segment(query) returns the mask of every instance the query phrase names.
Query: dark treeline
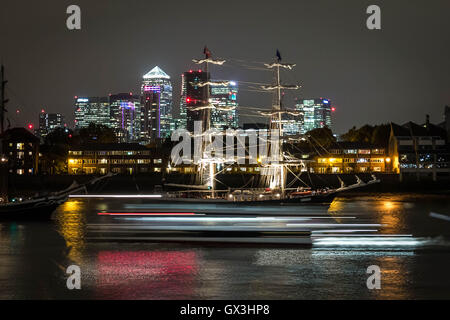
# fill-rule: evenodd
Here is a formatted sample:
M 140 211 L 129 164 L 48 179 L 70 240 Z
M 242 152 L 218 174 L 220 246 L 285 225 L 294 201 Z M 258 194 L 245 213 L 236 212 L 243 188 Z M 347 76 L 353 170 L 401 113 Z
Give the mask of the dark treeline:
M 351 128 L 348 132 L 341 136 L 342 141 L 357 142 L 363 142 L 370 143 L 377 146 L 381 146 L 387 148 L 389 142 L 390 128 L 390 124 L 382 124 L 373 126 L 369 125 L 365 125 L 358 129 L 355 127 Z

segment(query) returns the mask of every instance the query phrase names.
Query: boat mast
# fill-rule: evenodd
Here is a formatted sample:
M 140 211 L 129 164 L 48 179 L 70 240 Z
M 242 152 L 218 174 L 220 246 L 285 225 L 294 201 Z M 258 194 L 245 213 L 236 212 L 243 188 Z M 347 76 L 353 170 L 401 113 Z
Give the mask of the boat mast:
M 3 203 L 8 202 L 8 160 L 6 156 L 3 152 L 4 126 L 4 117 L 6 110 L 6 104 L 8 101 L 8 99 L 5 99 L 5 91 L 7 82 L 4 78 L 4 67 L 2 63 L 0 73 L 0 80 L 1 84 L 0 85 L 1 89 L 0 96 L 0 172 L 1 176 L 0 181 L 1 185 L 0 186 L 0 202 Z
M 0 74 L 1 72 L 0 78 L 1 76 L 0 82 L 1 80 L 1 87 L 0 106 L 0 134 L 4 134 L 4 115 L 6 111 L 6 110 L 5 106 L 8 101 L 5 97 L 5 91 L 6 85 L 8 81 L 4 80 L 4 67 L 2 63 Z
M 279 142 L 277 159 L 280 171 L 279 181 L 281 189 L 281 194 L 284 198 L 285 188 L 284 174 L 283 152 L 282 125 L 282 121 L 281 123 L 282 118 L 281 114 L 282 112 L 281 95 L 280 72 L 280 68 L 279 63 L 281 62 L 281 58 L 277 53 L 277 60 L 278 64 L 276 69 L 277 75 L 276 73 L 277 91 L 277 107 L 276 105 L 278 111 L 277 115 L 278 119 L 278 134 Z
M 206 145 L 211 144 L 212 140 L 211 134 L 209 132 L 211 125 L 211 115 L 210 88 L 209 64 L 222 65 L 225 63 L 225 60 L 216 60 L 212 59 L 212 55 L 209 49 L 205 45 L 204 52 L 205 58 L 200 60 L 192 59 L 193 62 L 199 65 L 204 64 L 204 70 L 206 73 L 206 82 L 203 87 L 205 88 L 203 105 L 201 106 L 202 118 L 202 124 L 204 125 L 206 134 L 206 140 L 203 141 L 202 146 L 202 152 L 201 173 L 202 177 L 205 170 L 207 179 L 202 179 L 211 189 L 212 193 L 212 197 L 215 197 L 215 175 L 216 167 L 215 162 L 211 159 L 205 159 L 205 153 Z
M 209 62 L 208 61 L 211 55 L 206 46 L 204 50 L 205 58 L 205 64 L 206 80 L 207 82 L 205 88 L 205 101 L 207 107 L 210 103 L 210 84 L 209 86 L 210 77 L 208 73 Z M 215 163 L 211 162 L 208 162 L 209 170 L 208 177 L 208 184 L 211 188 L 211 195 L 214 199 L 215 195 Z M 203 122 L 205 125 L 205 132 L 209 132 L 211 125 L 211 109 L 208 107 L 204 110 L 203 115 L 204 117 Z M 204 145 L 203 152 L 205 149 L 206 143 L 211 144 L 212 138 L 210 134 L 206 135 L 207 140 Z
M 280 73 L 280 69 L 281 57 L 277 50 L 277 56 L 274 63 L 269 67 L 271 68 L 276 67 L 274 68 L 275 76 L 275 92 L 271 113 L 270 122 L 271 136 L 277 130 L 278 138 L 278 149 L 276 154 L 274 154 L 274 150 L 275 146 L 273 145 L 270 146 L 271 158 L 276 163 L 272 171 L 273 173 L 271 187 L 277 187 L 281 189 L 282 196 L 284 196 L 285 187 L 284 174 L 283 154 L 282 141 L 282 115 L 282 106 Z M 274 142 L 273 138 L 271 137 L 270 143 Z
M 274 69 L 276 82 L 275 85 L 265 86 L 261 86 L 262 89 L 268 91 L 274 90 L 274 99 L 272 109 L 268 115 L 270 116 L 270 123 L 271 135 L 278 129 L 278 149 L 276 153 L 272 144 L 275 137 L 271 137 L 269 144 L 270 155 L 275 165 L 272 165 L 273 169 L 272 181 L 270 187 L 280 187 L 283 197 L 285 192 L 285 175 L 286 175 L 283 150 L 282 127 L 282 113 L 293 113 L 283 109 L 282 102 L 282 94 L 281 89 L 291 89 L 295 90 L 301 87 L 298 85 L 282 85 L 280 78 L 280 67 L 282 68 L 291 70 L 296 65 L 294 64 L 282 63 L 281 53 L 277 50 L 275 62 L 271 64 L 265 64 L 266 67 L 270 69 Z

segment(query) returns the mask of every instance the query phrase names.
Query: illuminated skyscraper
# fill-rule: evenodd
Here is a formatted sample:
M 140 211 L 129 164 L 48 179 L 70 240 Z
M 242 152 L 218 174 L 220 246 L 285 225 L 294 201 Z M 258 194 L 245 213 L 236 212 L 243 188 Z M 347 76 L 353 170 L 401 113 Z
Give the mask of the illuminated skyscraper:
M 220 130 L 228 128 L 238 128 L 238 118 L 237 109 L 238 105 L 237 100 L 238 88 L 236 82 L 230 80 L 227 85 L 223 84 L 227 82 L 211 81 L 214 83 L 210 87 L 211 94 L 210 95 L 211 103 L 218 108 L 211 110 L 211 126 Z
M 89 126 L 90 123 L 100 124 L 101 125 L 110 126 L 110 118 L 109 97 L 75 97 L 75 129 L 85 128 Z
M 179 112 L 179 116 L 177 120 L 176 118 L 176 129 L 186 129 L 187 127 L 187 101 L 186 103 L 187 94 L 186 89 L 187 91 L 185 77 L 185 73 L 184 73 L 180 76 L 182 77 L 181 82 L 181 92 L 180 97 Z
M 156 140 L 162 138 L 161 131 L 162 130 L 161 123 L 161 90 L 160 86 L 146 86 L 143 93 L 142 98 L 142 104 L 141 127 L 141 137 L 144 141 L 151 142 Z
M 331 101 L 328 99 L 321 99 L 303 99 L 297 100 L 295 107 L 297 111 L 300 111 L 301 115 L 299 118 L 299 130 L 301 134 L 303 134 L 313 129 L 327 127 L 332 129 L 332 124 L 331 113 L 336 109 L 331 106 Z
M 204 121 L 205 109 L 199 110 L 195 109 L 208 103 L 205 100 L 207 86 L 199 86 L 198 83 L 206 83 L 209 79 L 209 74 L 200 70 L 196 71 L 191 70 L 182 74 L 182 90 L 180 106 L 180 115 L 183 120 L 184 114 L 186 121 L 186 129 L 192 133 L 194 130 L 194 121 Z M 205 122 L 201 128 L 205 129 Z
M 143 139 L 169 138 L 175 126 L 175 121 L 173 115 L 173 103 L 172 99 L 173 91 L 170 76 L 157 66 L 145 75 L 144 74 L 141 89 L 142 101 L 142 115 L 141 134 Z M 155 96 L 157 92 L 158 97 Z
M 64 120 L 64 116 L 58 113 L 50 113 L 52 114 L 46 113 L 43 109 L 42 111 L 39 115 L 39 128 L 37 132 L 38 132 L 39 137 L 43 138 L 55 129 L 59 127 L 63 128 L 65 125 Z
M 194 131 L 194 121 L 204 121 L 205 109 L 198 110 L 197 107 L 204 106 L 209 103 L 217 107 L 211 110 L 211 128 L 216 128 L 220 130 L 227 128 L 238 128 L 237 100 L 238 88 L 236 82 L 230 81 L 214 81 L 209 86 L 209 102 L 206 101 L 206 91 L 208 86 L 197 85 L 197 83 L 204 83 L 210 80 L 209 75 L 200 70 L 196 71 L 191 70 L 182 74 L 182 87 L 180 103 L 180 118 L 178 121 L 178 127 L 185 128 L 189 131 Z M 205 129 L 205 123 L 202 128 Z
M 125 143 L 129 143 L 137 141 L 140 139 L 141 121 L 141 109 L 140 96 L 134 95 L 131 93 L 122 93 L 120 94 L 110 95 L 109 99 L 110 111 L 110 126 L 115 132 L 119 142 Z

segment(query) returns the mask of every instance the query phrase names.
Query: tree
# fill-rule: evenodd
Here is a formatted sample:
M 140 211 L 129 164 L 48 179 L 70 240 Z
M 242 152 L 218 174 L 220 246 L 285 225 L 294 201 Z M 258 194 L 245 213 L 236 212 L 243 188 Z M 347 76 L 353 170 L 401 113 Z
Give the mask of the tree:
M 336 139 L 333 135 L 332 130 L 327 127 L 323 127 L 325 128 L 317 128 L 310 131 L 305 134 L 310 143 L 314 144 L 315 145 L 319 144 L 325 148 L 329 147 L 335 143 Z
M 41 161 L 42 163 L 42 170 L 51 174 L 62 174 L 67 173 L 67 155 L 70 144 L 74 133 L 70 130 L 65 128 L 57 128 L 46 136 L 44 140 L 44 144 L 40 146 L 40 151 L 42 155 Z
M 390 130 L 390 124 L 382 124 L 373 126 L 369 125 L 365 125 L 358 129 L 355 127 L 351 128 L 348 132 L 341 136 L 342 140 L 352 142 L 361 142 L 370 143 L 375 145 L 386 146 L 388 145 Z
M 75 138 L 79 144 L 100 143 L 117 143 L 117 138 L 114 130 L 106 126 L 93 123 L 90 123 L 88 127 L 80 129 L 78 133 L 78 137 Z
M 346 133 L 346 134 L 342 135 L 342 139 L 345 141 L 356 142 L 363 142 L 370 143 L 372 139 L 372 134 L 374 129 L 375 128 L 369 125 L 365 125 L 357 130 L 355 126 Z
M 389 124 L 384 124 L 376 126 L 372 134 L 372 138 L 371 142 L 375 145 L 379 145 L 384 147 L 388 147 L 389 142 L 390 132 L 391 129 Z

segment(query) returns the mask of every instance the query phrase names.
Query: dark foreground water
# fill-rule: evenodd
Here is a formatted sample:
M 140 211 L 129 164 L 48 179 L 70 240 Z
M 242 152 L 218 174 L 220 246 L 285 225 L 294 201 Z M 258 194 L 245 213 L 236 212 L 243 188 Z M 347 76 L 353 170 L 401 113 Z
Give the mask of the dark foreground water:
M 98 299 L 413 299 L 450 298 L 450 221 L 430 217 L 430 211 L 450 216 L 450 198 L 441 196 L 395 195 L 386 194 L 360 197 L 338 198 L 329 206 L 298 206 L 298 214 L 333 217 L 336 223 L 344 221 L 338 217 L 351 216 L 365 222 L 383 225 L 372 240 L 349 245 L 345 240 L 351 239 L 351 235 L 344 235 L 328 246 L 316 241 L 312 247 L 291 246 L 287 247 L 260 245 L 214 245 L 163 243 L 95 242 L 86 238 L 86 224 L 95 220 L 99 211 L 120 211 L 145 205 L 145 201 L 125 199 L 117 200 L 87 199 L 69 200 L 57 210 L 54 222 L 38 223 L 0 223 L 0 299 L 71 299 L 75 298 Z M 73 264 L 81 266 L 81 290 L 69 291 L 66 286 L 66 268 Z M 381 290 L 369 290 L 366 285 L 367 269 L 372 264 L 381 268 Z M 409 234 L 413 237 L 407 244 L 380 242 L 383 234 Z M 283 213 L 283 207 L 266 207 L 261 209 L 261 214 Z

